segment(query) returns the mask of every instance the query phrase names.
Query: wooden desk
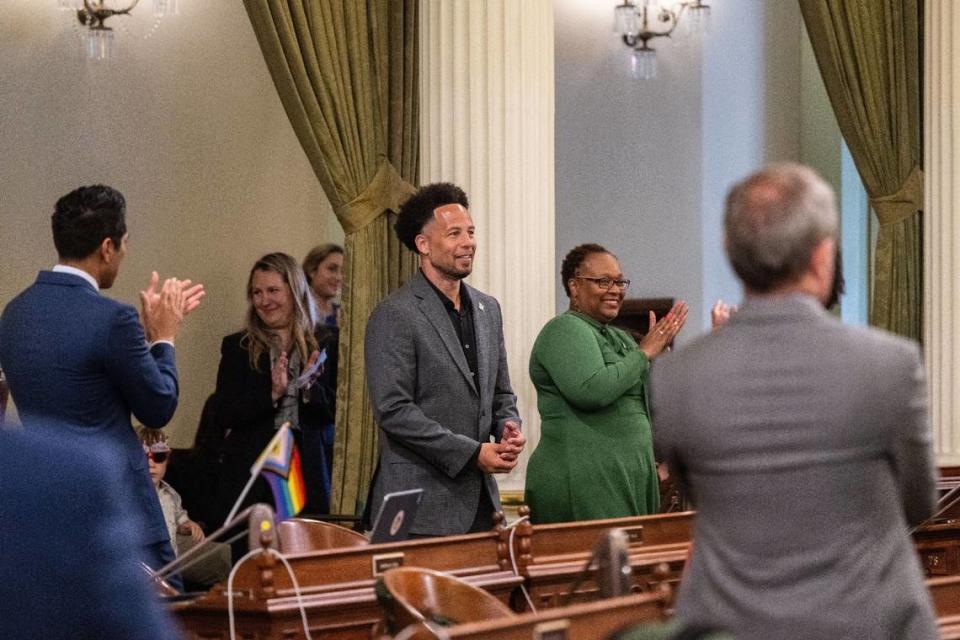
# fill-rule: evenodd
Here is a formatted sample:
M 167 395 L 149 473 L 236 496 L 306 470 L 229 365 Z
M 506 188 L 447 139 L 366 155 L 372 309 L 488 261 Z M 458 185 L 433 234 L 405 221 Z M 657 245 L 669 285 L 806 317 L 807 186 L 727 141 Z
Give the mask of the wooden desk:
M 960 576 L 951 576 L 949 577 L 932 578 L 927 580 L 927 585 L 929 589 L 942 640 L 955 640 L 960 639 Z
M 583 572 L 591 557 L 593 546 L 604 532 L 617 527 L 625 531 L 630 542 L 629 556 L 636 592 L 649 592 L 662 582 L 673 584 L 678 582 L 689 553 L 693 512 L 648 516 L 538 525 L 520 524 L 514 544 L 520 573 L 525 576 L 530 597 L 538 609 L 594 600 L 598 597 L 598 587 L 591 572 Z M 518 602 L 516 608 L 526 610 L 526 602 Z M 520 515 L 528 515 L 529 509 L 521 506 Z M 571 591 L 581 576 L 585 576 L 575 591 Z
M 311 631 L 325 638 L 348 639 L 369 638 L 373 628 L 381 619 L 374 592 L 376 578 L 386 569 L 396 566 L 419 566 L 448 572 L 492 593 L 509 604 L 515 591 L 524 580 L 511 571 L 504 530 L 491 532 L 331 550 L 285 556 L 299 582 Z M 239 637 L 253 639 L 302 637 L 299 603 L 286 568 L 274 556 L 265 554 L 249 560 L 238 569 L 234 581 L 234 607 Z M 219 585 L 194 602 L 176 604 L 172 607 L 191 639 L 220 639 L 229 637 L 225 585 Z

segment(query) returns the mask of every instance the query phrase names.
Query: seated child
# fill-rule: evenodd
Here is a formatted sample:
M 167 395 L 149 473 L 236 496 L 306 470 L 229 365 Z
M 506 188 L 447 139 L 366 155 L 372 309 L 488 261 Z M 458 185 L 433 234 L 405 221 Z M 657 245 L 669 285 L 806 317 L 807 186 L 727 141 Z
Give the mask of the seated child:
M 171 450 L 167 443 L 166 435 L 161 431 L 140 426 L 137 431 L 144 450 L 148 458 L 149 473 L 156 488 L 174 551 L 177 557 L 204 540 L 205 536 L 201 527 L 189 518 L 187 511 L 183 508 L 181 498 L 175 489 L 163 480 L 166 472 Z M 230 559 L 229 546 L 222 543 L 210 543 L 210 549 L 193 558 L 195 564 L 189 560 L 180 572 L 184 582 L 195 587 L 208 588 L 218 582 L 226 580 L 230 570 Z

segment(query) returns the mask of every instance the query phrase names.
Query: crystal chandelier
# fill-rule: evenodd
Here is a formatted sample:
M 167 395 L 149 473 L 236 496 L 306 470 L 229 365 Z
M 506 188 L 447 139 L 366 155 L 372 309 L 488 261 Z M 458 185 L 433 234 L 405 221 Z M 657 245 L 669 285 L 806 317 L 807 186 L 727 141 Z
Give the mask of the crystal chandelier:
M 685 25 L 684 30 L 691 35 L 705 32 L 708 26 L 710 7 L 701 0 L 696 0 L 674 3 L 669 6 L 657 0 L 626 0 L 615 8 L 614 31 L 622 36 L 623 42 L 633 49 L 630 68 L 635 79 L 646 80 L 655 78 L 657 74 L 656 50 L 649 44 L 650 40 L 660 37 L 670 37 L 682 21 Z
M 115 16 L 128 17 L 138 4 L 140 0 L 57 0 L 59 10 L 75 14 L 77 20 L 74 24 L 80 31 L 86 43 L 87 58 L 91 60 L 104 60 L 112 58 L 116 55 L 116 49 L 113 27 L 107 25 L 107 21 Z M 144 37 L 149 37 L 156 29 L 162 17 L 179 14 L 177 0 L 153 0 L 154 14 L 153 26 Z

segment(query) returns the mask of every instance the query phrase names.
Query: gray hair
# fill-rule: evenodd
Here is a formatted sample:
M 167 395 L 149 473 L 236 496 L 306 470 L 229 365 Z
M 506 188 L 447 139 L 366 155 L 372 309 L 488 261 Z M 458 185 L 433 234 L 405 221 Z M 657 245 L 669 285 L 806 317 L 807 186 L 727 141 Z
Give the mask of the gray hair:
M 814 248 L 825 238 L 837 238 L 838 218 L 834 191 L 814 170 L 798 164 L 784 163 L 770 165 L 733 186 L 726 199 L 724 223 L 728 258 L 735 272 L 749 289 L 762 293 L 798 278 L 809 265 Z

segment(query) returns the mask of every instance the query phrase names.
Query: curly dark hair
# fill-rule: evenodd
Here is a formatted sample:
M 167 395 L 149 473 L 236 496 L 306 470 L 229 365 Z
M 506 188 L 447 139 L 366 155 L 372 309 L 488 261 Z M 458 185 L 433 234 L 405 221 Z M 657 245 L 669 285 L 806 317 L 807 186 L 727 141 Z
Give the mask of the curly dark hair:
M 82 259 L 91 255 L 101 244 L 105 238 L 109 238 L 118 249 L 126 232 L 125 215 L 125 199 L 119 191 L 103 185 L 92 185 L 78 188 L 58 200 L 51 218 L 54 243 L 60 258 L 71 259 Z
M 570 294 L 569 281 L 577 275 L 577 271 L 588 256 L 600 253 L 615 255 L 604 247 L 595 243 L 586 243 L 577 246 L 570 250 L 563 260 L 561 267 L 561 276 L 565 292 L 569 298 Z
M 415 238 L 432 217 L 436 208 L 448 204 L 460 204 L 465 208 L 469 208 L 467 196 L 461 188 L 451 183 L 431 183 L 422 187 L 401 206 L 396 223 L 394 227 L 398 238 L 407 248 L 417 253 Z

